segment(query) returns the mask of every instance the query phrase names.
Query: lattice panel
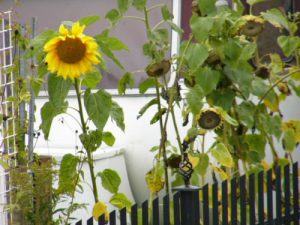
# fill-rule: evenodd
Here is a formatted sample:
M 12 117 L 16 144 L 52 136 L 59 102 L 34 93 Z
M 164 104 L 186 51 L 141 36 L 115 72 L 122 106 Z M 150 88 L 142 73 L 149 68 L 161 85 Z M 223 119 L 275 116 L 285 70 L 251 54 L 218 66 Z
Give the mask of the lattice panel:
M 12 34 L 11 11 L 6 12 L 0 12 L 0 117 L 2 118 L 0 121 L 0 160 L 7 163 L 9 165 L 15 164 L 15 160 L 16 148 L 15 144 L 16 142 L 16 107 L 14 102 L 9 99 L 15 96 L 13 66 L 13 55 Z M 12 215 L 9 208 L 10 198 L 9 171 L 0 165 L 0 225 L 12 225 Z

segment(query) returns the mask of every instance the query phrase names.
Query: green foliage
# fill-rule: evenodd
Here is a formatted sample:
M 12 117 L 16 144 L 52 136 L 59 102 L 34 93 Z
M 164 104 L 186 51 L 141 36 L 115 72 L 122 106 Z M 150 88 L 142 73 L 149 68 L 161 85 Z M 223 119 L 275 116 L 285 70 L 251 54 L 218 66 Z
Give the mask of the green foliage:
M 102 142 L 103 136 L 102 132 L 98 130 L 92 130 L 87 133 L 83 133 L 79 136 L 80 138 L 80 140 L 86 150 L 92 152 L 98 149 L 100 146 Z
M 111 169 L 106 169 L 103 171 L 98 173 L 97 176 L 101 177 L 102 185 L 105 189 L 113 194 L 117 194 L 118 190 L 119 190 L 119 186 L 121 182 L 121 179 L 117 172 Z
M 94 71 L 92 72 L 91 72 L 85 75 L 82 80 L 82 85 L 86 86 L 86 87 L 91 89 L 96 88 L 99 83 L 101 82 L 102 78 L 102 76 L 100 72 L 98 71 Z
M 218 143 L 210 150 L 211 154 L 222 166 L 227 166 L 225 167 L 232 168 L 234 165 L 234 163 L 231 155 L 227 147 L 222 143 Z
M 129 212 L 131 211 L 132 202 L 127 198 L 125 194 L 121 193 L 117 193 L 111 197 L 109 201 L 110 203 L 119 209 L 121 209 L 125 207 L 126 207 Z
M 114 121 L 115 121 L 116 125 L 123 131 L 125 131 L 124 114 L 123 110 L 119 105 L 118 103 L 112 100 L 112 106 L 110 114 L 111 119 Z
M 94 15 L 96 16 L 88 16 L 84 17 L 79 20 L 79 23 L 82 25 L 88 26 L 96 22 L 100 19 L 100 16 Z
M 84 104 L 89 117 L 100 131 L 102 131 L 110 115 L 111 110 L 112 106 L 112 101 L 111 97 L 107 92 L 103 90 L 99 90 L 95 93 L 92 93 L 90 89 L 85 90 L 84 100 Z

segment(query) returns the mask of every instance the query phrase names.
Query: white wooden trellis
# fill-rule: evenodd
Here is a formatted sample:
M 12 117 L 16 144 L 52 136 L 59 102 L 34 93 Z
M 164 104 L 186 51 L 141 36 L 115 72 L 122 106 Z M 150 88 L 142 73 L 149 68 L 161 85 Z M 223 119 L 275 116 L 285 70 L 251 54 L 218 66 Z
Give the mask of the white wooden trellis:
M 15 96 L 15 90 L 14 86 L 15 84 L 14 75 L 12 70 L 13 66 L 13 56 L 12 33 L 11 10 L 6 12 L 0 12 L 0 114 L 3 118 L 2 123 L 0 123 L 0 157 L 3 162 L 4 159 L 9 166 L 15 163 L 16 148 L 15 143 L 16 145 L 16 108 L 15 103 L 8 99 Z M 10 196 L 9 173 L 0 165 L 0 225 L 10 225 L 12 220 L 10 209 L 8 208 Z

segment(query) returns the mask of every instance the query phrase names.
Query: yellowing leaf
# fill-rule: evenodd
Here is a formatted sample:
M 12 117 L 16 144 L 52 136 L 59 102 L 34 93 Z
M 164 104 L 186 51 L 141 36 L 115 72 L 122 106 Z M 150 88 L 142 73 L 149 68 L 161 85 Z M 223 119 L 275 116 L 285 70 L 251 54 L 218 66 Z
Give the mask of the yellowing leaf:
M 231 155 L 229 151 L 226 146 L 222 143 L 218 143 L 218 144 L 214 146 L 211 150 L 211 153 L 212 155 L 220 164 L 229 168 L 232 168 L 234 165 L 234 163 Z
M 282 129 L 285 131 L 289 130 L 287 129 L 292 129 L 294 131 L 296 140 L 298 142 L 300 142 L 300 120 L 290 120 L 288 121 L 283 123 L 282 125 Z
M 289 73 L 293 73 L 291 76 L 291 78 L 295 80 L 296 81 L 300 81 L 300 71 L 298 71 L 299 69 L 299 67 L 294 66 L 289 69 Z M 294 72 L 297 71 L 299 72 Z
M 199 161 L 199 156 L 196 155 L 194 156 L 190 154 L 189 153 L 188 158 L 189 160 L 192 165 L 193 169 L 194 168 L 198 165 Z
M 227 173 L 225 171 L 218 167 L 211 165 L 212 168 L 214 172 L 215 172 L 220 175 L 220 176 L 222 180 L 226 180 L 230 178 L 229 177 Z
M 109 212 L 108 214 L 107 206 L 104 202 L 100 201 L 96 203 L 93 208 L 93 212 L 92 213 L 95 220 L 98 221 L 98 219 L 101 215 L 105 214 L 105 220 L 108 221 L 109 217 Z

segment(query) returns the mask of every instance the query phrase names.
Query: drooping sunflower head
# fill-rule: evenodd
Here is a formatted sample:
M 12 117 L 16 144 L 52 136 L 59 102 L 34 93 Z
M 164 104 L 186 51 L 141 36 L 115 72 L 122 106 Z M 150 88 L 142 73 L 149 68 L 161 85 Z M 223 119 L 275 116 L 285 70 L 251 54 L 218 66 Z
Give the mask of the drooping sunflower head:
M 219 128 L 222 124 L 222 117 L 218 111 L 217 109 L 213 108 L 207 108 L 209 109 L 205 109 L 200 112 L 198 118 L 198 125 L 203 129 L 207 130 L 211 130 Z
M 87 36 L 83 34 L 84 28 L 85 30 L 85 25 L 80 25 L 78 22 L 73 25 L 71 29 L 69 30 L 62 24 L 59 29 L 59 36 L 54 37 L 46 43 L 43 50 L 47 53 L 45 59 L 48 66 L 48 70 L 52 73 L 57 73 L 58 76 L 61 76 L 65 79 L 69 78 L 73 80 L 75 78 L 79 78 L 83 74 L 87 73 L 93 70 L 95 65 L 100 63 L 100 55 L 98 51 L 98 46 L 96 42 L 93 37 Z
M 171 64 L 169 60 L 163 59 L 165 60 L 163 60 L 159 62 L 151 63 L 151 64 L 147 66 L 146 71 L 147 75 L 151 77 L 159 77 L 166 74 L 170 70 Z
M 255 72 L 255 74 L 258 78 L 259 77 L 263 79 L 268 79 L 270 76 L 270 71 L 268 67 L 264 66 L 260 66 L 260 68 L 259 66 Z
M 243 22 L 239 30 L 239 33 L 246 36 L 253 37 L 257 36 L 258 35 L 263 31 L 264 27 L 264 19 L 261 18 L 257 16 L 250 15 L 246 15 L 241 18 Z

